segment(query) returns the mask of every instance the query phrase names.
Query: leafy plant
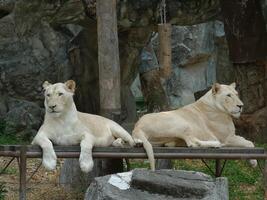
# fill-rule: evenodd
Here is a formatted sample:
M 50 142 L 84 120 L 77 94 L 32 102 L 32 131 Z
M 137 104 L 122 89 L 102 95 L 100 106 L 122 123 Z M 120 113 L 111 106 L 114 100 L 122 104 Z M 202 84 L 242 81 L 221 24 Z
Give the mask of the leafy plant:
M 7 192 L 6 187 L 5 189 L 5 184 L 4 183 L 0 183 L 0 200 L 4 200 L 5 195 Z

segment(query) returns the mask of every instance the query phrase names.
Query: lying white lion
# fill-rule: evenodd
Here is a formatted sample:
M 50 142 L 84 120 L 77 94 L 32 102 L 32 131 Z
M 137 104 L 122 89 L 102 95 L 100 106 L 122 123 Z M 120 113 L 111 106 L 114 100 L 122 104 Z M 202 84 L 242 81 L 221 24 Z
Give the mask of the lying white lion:
M 92 148 L 95 146 L 100 147 L 111 146 L 122 146 L 124 142 L 128 142 L 132 147 L 135 144 L 130 134 L 119 125 L 113 121 L 100 116 L 78 112 L 74 103 L 73 98 L 75 90 L 75 83 L 72 79 L 64 83 L 51 84 L 46 81 L 43 85 L 45 92 L 45 108 L 46 110 L 44 122 L 32 142 L 32 143 L 40 146 L 43 151 L 43 158 L 42 162 L 45 168 L 49 170 L 55 169 L 56 165 L 56 155 L 54 151 L 52 143 L 60 145 L 75 145 L 80 143 L 81 151 L 79 160 L 81 169 L 83 172 L 87 172 L 91 171 L 93 167 L 92 152 Z
M 232 117 L 238 118 L 242 110 L 243 104 L 239 98 L 236 89 L 235 91 L 236 84 L 234 83 L 230 85 L 221 85 L 217 83 L 213 85 L 212 89 L 196 102 L 181 108 L 177 110 L 165 112 L 146 114 L 137 122 L 133 131 L 133 136 L 134 140 L 138 139 L 142 140 L 143 144 L 148 156 L 150 163 L 151 170 L 155 170 L 155 163 L 152 145 L 161 145 L 173 147 L 179 145 L 181 141 L 185 142 L 188 147 L 219 147 L 223 146 L 242 147 L 254 147 L 253 143 L 239 136 L 235 135 L 235 128 Z M 249 160 L 253 167 L 257 165 L 257 160 Z

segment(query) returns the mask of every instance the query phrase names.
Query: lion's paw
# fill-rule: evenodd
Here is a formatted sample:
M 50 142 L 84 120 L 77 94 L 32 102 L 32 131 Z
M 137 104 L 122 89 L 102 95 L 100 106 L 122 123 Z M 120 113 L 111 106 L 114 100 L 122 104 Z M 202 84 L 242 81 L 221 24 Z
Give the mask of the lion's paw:
M 91 171 L 92 171 L 94 165 L 93 161 L 80 161 L 80 167 L 82 171 L 82 172 L 87 173 Z
M 143 144 L 142 140 L 138 139 L 134 139 L 135 145 L 137 147 L 142 147 L 143 145 Z
M 258 164 L 257 161 L 257 160 L 252 159 L 254 160 L 249 160 L 250 165 L 254 168 L 256 168 Z
M 213 141 L 213 143 L 212 147 L 217 148 L 223 147 L 222 146 L 222 144 L 218 141 Z
M 56 169 L 56 159 L 43 159 L 42 163 L 45 168 L 45 169 L 49 170 L 53 170 Z
M 135 147 L 136 145 L 135 141 L 132 139 L 130 140 L 128 141 L 130 142 L 128 142 L 131 147 Z
M 123 142 L 122 138 L 117 138 L 117 139 L 113 141 L 112 146 L 117 147 L 123 147 L 124 145 L 124 140 Z

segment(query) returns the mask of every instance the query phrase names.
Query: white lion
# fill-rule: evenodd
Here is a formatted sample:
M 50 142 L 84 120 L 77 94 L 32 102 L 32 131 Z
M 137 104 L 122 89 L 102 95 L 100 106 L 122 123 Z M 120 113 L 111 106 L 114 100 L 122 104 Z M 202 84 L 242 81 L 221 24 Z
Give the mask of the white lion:
M 212 89 L 196 102 L 176 110 L 165 112 L 146 114 L 137 122 L 133 131 L 133 135 L 134 140 L 142 140 L 143 144 L 148 156 L 150 163 L 151 170 L 155 170 L 155 163 L 152 145 L 178 146 L 181 141 L 185 142 L 188 147 L 219 147 L 223 146 L 242 147 L 254 147 L 254 144 L 240 136 L 235 135 L 235 126 L 231 117 L 238 118 L 242 112 L 243 102 L 239 99 L 237 91 L 235 90 L 236 84 L 234 83 L 230 85 L 221 85 L 217 83 L 213 85 Z M 251 165 L 256 167 L 257 161 L 255 160 L 250 160 Z
M 51 84 L 46 81 L 43 85 L 45 92 L 45 102 L 44 102 L 46 111 L 43 125 L 40 128 L 32 143 L 40 146 L 43 151 L 43 158 L 42 162 L 45 168 L 49 170 L 55 169 L 56 165 L 56 160 L 57 158 L 52 143 L 60 145 L 73 145 L 80 144 L 81 148 L 81 151 L 79 159 L 81 169 L 83 172 L 87 172 L 91 171 L 93 167 L 92 152 L 92 148 L 95 146 L 100 147 L 111 146 L 123 146 L 123 142 L 128 142 L 132 147 L 135 144 L 130 134 L 119 125 L 113 121 L 100 116 L 78 112 L 74 103 L 73 98 L 75 90 L 75 83 L 72 79 L 64 83 Z

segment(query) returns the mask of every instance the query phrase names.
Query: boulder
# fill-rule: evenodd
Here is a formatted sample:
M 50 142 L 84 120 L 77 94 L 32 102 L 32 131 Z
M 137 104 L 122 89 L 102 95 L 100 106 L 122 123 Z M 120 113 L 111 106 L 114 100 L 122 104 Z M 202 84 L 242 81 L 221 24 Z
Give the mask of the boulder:
M 180 171 L 170 170 L 160 170 L 153 172 L 149 170 L 139 169 L 135 169 L 134 171 L 116 174 L 95 178 L 87 190 L 85 196 L 85 200 L 136 200 L 136 199 L 143 200 L 151 199 L 156 200 L 164 199 L 167 200 L 195 200 L 199 199 L 206 200 L 228 200 L 228 183 L 226 178 L 217 178 L 215 179 L 205 174 L 198 172 L 178 170 Z

